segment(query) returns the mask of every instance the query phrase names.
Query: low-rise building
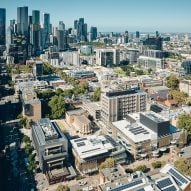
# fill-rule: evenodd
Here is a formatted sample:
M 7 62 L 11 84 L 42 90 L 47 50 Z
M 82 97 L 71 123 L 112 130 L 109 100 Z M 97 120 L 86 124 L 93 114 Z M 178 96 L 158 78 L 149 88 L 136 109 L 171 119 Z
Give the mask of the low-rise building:
M 77 175 L 76 174 L 73 168 L 68 162 L 68 143 L 67 139 L 61 131 L 56 122 L 51 122 L 48 118 L 44 118 L 39 120 L 38 120 L 36 124 L 32 126 L 32 139 L 35 149 L 36 149 L 40 168 L 42 171 L 46 176 L 50 184 L 52 184 L 73 178 Z
M 127 156 L 124 148 L 116 143 L 111 137 L 107 136 L 89 136 L 86 138 L 79 138 L 71 140 L 72 147 L 72 151 L 75 159 L 75 163 L 76 167 L 81 173 L 86 174 L 90 174 L 98 171 L 99 167 L 99 165 L 109 157 L 114 158 L 117 163 L 125 163 L 127 159 Z
M 150 98 L 150 99 L 155 100 L 161 100 L 159 99 L 163 100 L 166 100 L 168 98 L 169 92 L 170 89 L 168 87 L 164 86 L 152 86 L 154 87 L 149 87 L 145 88 L 145 89 L 148 94 Z
M 20 74 L 13 74 L 12 77 L 12 81 L 16 84 L 21 82 L 25 82 L 34 81 L 35 79 L 34 75 L 31 73 L 22 73 Z
M 145 112 L 129 114 L 125 120 L 117 121 L 112 123 L 113 136 L 117 142 L 123 145 L 126 149 L 135 159 L 149 157 L 157 157 L 164 152 L 166 152 L 170 145 L 178 145 L 182 148 L 187 142 L 187 131 L 178 129 L 171 125 L 169 119 L 165 118 L 158 114 L 151 111 L 147 111 L 149 112 Z
M 83 106 L 82 106 L 87 112 L 88 110 L 88 112 L 95 120 L 99 120 L 101 117 L 101 103 L 99 102 L 93 102 L 87 101 L 83 101 Z
M 88 114 L 85 110 L 81 109 L 75 109 L 77 110 L 73 110 L 66 112 L 66 121 L 69 125 L 74 127 L 77 133 L 78 131 L 79 133 L 84 135 L 85 134 L 91 134 L 92 132 L 92 126 L 91 122 L 88 118 Z

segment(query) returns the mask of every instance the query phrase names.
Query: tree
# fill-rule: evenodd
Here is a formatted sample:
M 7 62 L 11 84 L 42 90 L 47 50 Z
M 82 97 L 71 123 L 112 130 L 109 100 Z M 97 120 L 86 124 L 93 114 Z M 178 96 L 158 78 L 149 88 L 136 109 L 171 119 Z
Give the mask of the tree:
M 191 168 L 187 161 L 185 159 L 181 158 L 177 160 L 176 160 L 174 164 L 177 169 L 183 174 L 190 176 L 191 174 Z
M 110 168 L 114 167 L 116 162 L 115 161 L 113 158 L 107 158 L 105 161 L 100 164 L 100 169 L 109 168 Z
M 127 60 L 122 60 L 121 62 L 120 60 L 120 65 L 124 66 L 122 65 L 128 65 L 129 63 L 129 61 Z
M 46 75 L 50 75 L 54 73 L 54 70 L 52 66 L 48 64 L 43 64 L 43 74 Z
M 19 123 L 18 121 L 19 127 L 23 127 L 24 126 L 26 128 L 30 128 L 30 124 L 29 121 L 26 117 L 22 117 L 21 119 L 20 117 Z
M 175 90 L 179 88 L 179 79 L 174 75 L 170 75 L 170 76 L 166 78 L 166 83 L 167 87 L 173 90 Z
M 187 114 L 183 114 L 179 116 L 178 119 L 177 127 L 181 129 L 183 129 L 187 130 L 188 134 L 188 137 L 190 140 L 191 136 L 191 115 Z
M 161 161 L 157 161 L 152 163 L 152 166 L 155 170 L 157 168 L 161 168 L 162 164 L 162 162 Z
M 25 134 L 22 140 L 25 144 L 31 143 L 30 142 L 30 138 L 26 135 Z
M 70 191 L 70 188 L 66 185 L 59 185 L 56 190 L 57 191 Z
M 148 70 L 148 74 L 151 74 L 153 70 L 150 68 Z
M 186 102 L 188 95 L 186 93 L 182 92 L 181 92 L 178 90 L 174 90 L 170 91 L 170 93 L 171 97 L 177 101 L 179 103 L 177 104 L 182 104 L 186 103 Z
M 141 165 L 139 166 L 138 166 L 133 170 L 136 171 L 146 172 L 148 169 L 146 165 Z
M 138 75 L 143 75 L 144 73 L 144 71 L 142 70 L 135 70 L 135 73 Z
M 48 104 L 48 105 L 50 108 L 51 112 L 50 117 L 53 119 L 57 119 L 62 118 L 65 114 L 65 102 L 64 98 L 61 95 L 59 96 L 56 95 L 52 97 Z
M 92 96 L 92 100 L 95 101 L 100 101 L 101 93 L 101 89 L 99 86 L 95 91 L 93 95 Z

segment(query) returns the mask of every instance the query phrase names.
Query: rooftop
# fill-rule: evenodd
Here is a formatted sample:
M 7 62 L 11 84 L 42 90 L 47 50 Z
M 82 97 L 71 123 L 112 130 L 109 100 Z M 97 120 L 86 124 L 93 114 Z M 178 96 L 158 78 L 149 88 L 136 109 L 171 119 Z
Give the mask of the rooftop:
M 165 122 L 166 121 L 170 121 L 168 119 L 152 111 L 148 111 L 146 112 L 141 112 L 141 115 L 143 115 L 152 120 L 153 121 L 157 122 L 158 123 Z
M 131 123 L 126 119 L 124 120 L 117 121 L 112 123 L 114 126 L 116 128 L 126 136 L 133 140 L 133 142 L 137 143 L 140 142 L 156 138 L 157 136 L 157 134 L 153 131 L 145 126 L 139 122 L 138 121 L 134 123 Z
M 66 141 L 66 137 L 63 135 L 56 122 L 54 121 L 49 121 L 51 120 L 47 118 L 43 118 L 39 120 L 38 120 L 36 124 L 32 126 L 33 131 L 35 135 L 39 145 L 41 145 L 39 146 L 48 145 L 61 142 Z
M 71 143 L 74 149 L 78 155 L 82 160 L 87 158 L 92 157 L 106 153 L 107 153 L 111 150 L 115 148 L 115 142 L 113 143 L 105 136 L 97 136 L 93 135 L 86 138 L 79 138 L 72 140 L 71 139 Z
M 160 172 L 170 175 L 175 181 L 179 187 L 183 190 L 191 183 L 189 179 L 182 174 L 175 168 L 169 164 L 166 164 L 160 171 Z

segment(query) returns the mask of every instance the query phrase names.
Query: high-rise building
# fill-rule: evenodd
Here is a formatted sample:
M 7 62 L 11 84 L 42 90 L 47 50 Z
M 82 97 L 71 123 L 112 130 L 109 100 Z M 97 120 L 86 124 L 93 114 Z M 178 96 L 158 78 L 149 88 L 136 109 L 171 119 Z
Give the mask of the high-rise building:
M 40 11 L 38 10 L 33 10 L 32 13 L 32 24 L 30 26 L 30 43 L 32 44 L 33 52 L 34 55 L 38 55 L 40 52 L 40 34 L 41 30 L 40 25 Z
M 97 36 L 97 27 L 91 27 L 90 30 L 89 37 L 89 41 L 91 41 L 96 40 Z
M 59 21 L 59 25 L 58 29 L 61 30 L 65 30 L 65 25 L 63 21 Z
M 50 18 L 50 14 L 46 13 L 43 13 L 42 22 L 41 38 L 41 44 L 43 49 L 48 48 L 49 42 L 49 36 L 51 32 Z
M 5 46 L 6 42 L 6 9 L 2 8 L 0 8 L 0 45 L 1 45 Z
M 84 23 L 84 18 L 80 18 L 78 22 L 75 21 L 74 24 L 76 25 L 77 23 L 77 40 L 80 41 L 87 41 L 87 25 L 88 24 Z
M 64 49 L 64 31 L 62 30 L 57 30 L 56 33 L 57 40 L 58 48 L 60 51 Z
M 10 45 L 13 44 L 13 38 L 15 31 L 16 33 L 15 28 L 15 20 L 13 19 L 14 20 L 10 20 L 10 24 L 7 29 L 6 38 L 6 45 L 8 51 Z
M 147 49 L 162 50 L 163 46 L 163 40 L 160 36 L 156 37 L 149 37 L 149 35 L 147 39 L 143 41 L 143 45 L 144 45 L 146 49 Z
M 17 33 L 20 35 L 24 35 L 26 38 L 28 35 L 28 7 L 18 7 L 17 10 Z
M 140 32 L 138 31 L 136 31 L 136 38 L 139 39 L 140 37 Z
M 96 62 L 97 64 L 102 66 L 109 67 L 116 66 L 120 64 L 120 53 L 118 49 L 97 49 L 96 52 Z
M 102 111 L 101 116 L 103 121 L 107 123 L 116 121 L 121 120 L 127 117 L 129 113 L 139 112 L 144 111 L 146 110 L 147 96 L 147 94 L 146 93 L 139 90 L 131 89 L 129 90 L 122 90 L 107 92 L 102 94 L 101 99 Z
M 78 25 L 78 20 L 74 20 L 74 29 L 77 29 Z

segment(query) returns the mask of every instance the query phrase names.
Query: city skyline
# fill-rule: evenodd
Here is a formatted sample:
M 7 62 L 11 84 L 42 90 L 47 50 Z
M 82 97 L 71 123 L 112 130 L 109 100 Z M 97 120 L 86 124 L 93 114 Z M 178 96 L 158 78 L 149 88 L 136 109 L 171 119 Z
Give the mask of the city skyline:
M 191 18 L 191 14 L 189 8 L 191 6 L 191 2 L 187 0 L 180 1 L 176 0 L 163 1 L 163 3 L 159 3 L 155 0 L 146 0 L 139 2 L 134 2 L 127 0 L 118 0 L 120 1 L 107 0 L 103 1 L 99 0 L 94 3 L 86 0 L 81 1 L 75 0 L 71 2 L 67 1 L 56 0 L 53 2 L 48 2 L 48 3 L 44 0 L 39 1 L 35 0 L 18 0 L 17 2 L 11 3 L 6 0 L 1 0 L 1 7 L 6 8 L 7 14 L 7 25 L 10 19 L 16 19 L 16 15 L 17 7 L 22 6 L 29 6 L 29 15 L 31 15 L 33 10 L 40 10 L 42 15 L 43 12 L 50 13 L 51 22 L 53 26 L 57 26 L 59 21 L 63 21 L 66 25 L 66 28 L 73 27 L 73 21 L 78 18 L 83 17 L 88 25 L 88 30 L 92 26 L 98 27 L 98 31 L 105 32 L 122 32 L 126 30 L 133 31 L 138 30 L 142 32 L 151 32 L 157 30 L 161 32 L 191 32 L 191 26 L 189 23 L 189 18 Z M 46 5 L 46 8 L 43 6 Z

